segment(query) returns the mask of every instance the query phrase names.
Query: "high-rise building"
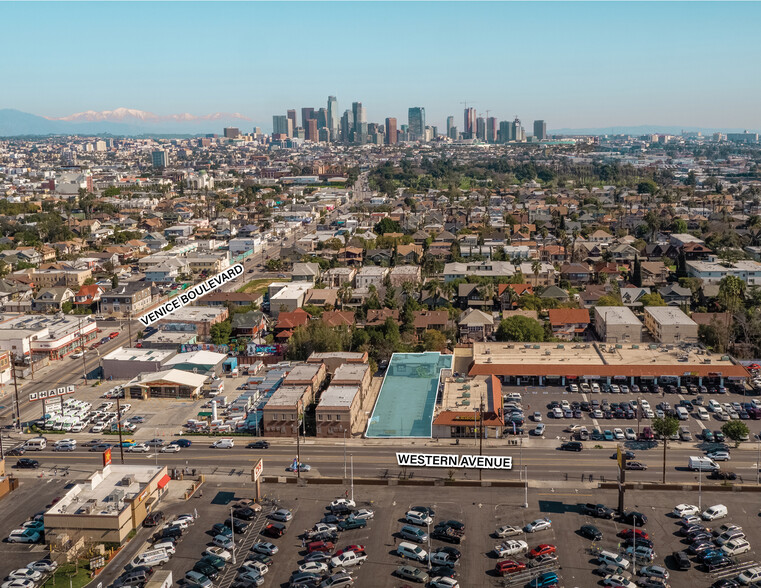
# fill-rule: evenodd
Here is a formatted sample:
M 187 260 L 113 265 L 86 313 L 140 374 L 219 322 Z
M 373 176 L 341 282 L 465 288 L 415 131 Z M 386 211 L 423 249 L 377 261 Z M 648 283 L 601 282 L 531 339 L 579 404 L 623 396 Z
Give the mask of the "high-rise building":
M 289 137 L 293 134 L 289 132 L 289 123 L 290 121 L 286 115 L 273 115 L 273 135 L 280 135 L 284 134 Z
M 334 140 L 336 139 L 339 127 L 339 119 L 337 98 L 334 96 L 329 96 L 328 99 L 327 106 L 328 126 L 331 132 L 332 138 Z
M 476 120 L 476 138 L 482 140 L 486 140 L 486 123 L 484 117 L 478 117 Z
M 496 143 L 497 139 L 497 121 L 496 117 L 489 117 L 486 121 L 486 138 L 487 142 L 492 143 Z
M 535 139 L 542 140 L 547 139 L 547 135 L 546 122 L 543 120 L 535 120 L 533 124 L 534 128 L 534 135 Z
M 340 136 L 342 141 L 347 143 L 351 141 L 353 133 L 354 127 L 354 118 L 352 110 L 346 110 L 343 114 L 341 118 L 340 125 Z
M 397 118 L 385 118 L 385 139 L 387 145 L 392 145 L 397 143 Z
M 518 142 L 523 141 L 523 130 L 521 124 L 521 122 L 516 115 L 516 117 L 512 123 L 511 136 L 511 140 Z
M 326 108 L 321 108 L 317 111 L 316 116 L 318 129 L 321 128 L 328 128 L 328 117 Z
M 156 150 L 151 153 L 152 166 L 155 168 L 165 168 L 168 166 L 169 160 L 168 152 L 164 150 Z M 224 130 L 227 131 L 227 129 Z
M 298 127 L 296 110 L 294 109 L 290 109 L 288 110 L 287 111 L 287 117 L 291 122 L 292 136 L 296 128 Z
M 412 136 L 412 139 L 425 141 L 425 109 L 422 107 L 412 107 L 408 109 L 408 122 L 409 132 Z
M 304 107 L 301 109 L 302 121 L 302 127 L 307 128 L 308 126 L 308 120 L 309 120 L 315 117 L 315 113 L 314 108 L 310 107 Z
M 456 126 L 450 126 L 448 130 L 448 137 L 453 140 L 457 140 L 458 138 L 458 130 Z
M 447 137 L 451 137 L 451 130 L 453 126 L 454 128 L 454 116 L 448 116 L 446 120 Z
M 239 137 L 240 136 L 240 132 L 239 128 L 231 127 L 227 128 L 224 128 L 224 137 L 226 138 L 230 138 L 234 139 Z
M 318 122 L 316 118 L 312 118 L 307 120 L 307 125 L 305 128 L 305 139 L 309 141 L 317 142 L 319 138 L 318 133 Z
M 499 126 L 499 142 L 505 143 L 511 140 L 510 138 L 512 125 L 509 121 L 500 121 Z
M 475 108 L 470 108 L 464 109 L 464 130 L 465 138 L 474 138 L 476 131 L 476 122 L 477 114 Z
M 367 134 L 367 130 L 366 111 L 361 102 L 354 102 L 352 106 L 354 133 L 352 139 L 354 143 L 364 144 L 366 142 Z

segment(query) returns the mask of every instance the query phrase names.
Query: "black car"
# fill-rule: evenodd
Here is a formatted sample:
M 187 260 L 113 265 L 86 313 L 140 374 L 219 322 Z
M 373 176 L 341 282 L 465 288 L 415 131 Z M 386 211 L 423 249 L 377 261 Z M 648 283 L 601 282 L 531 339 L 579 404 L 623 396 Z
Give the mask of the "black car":
M 643 527 L 647 523 L 647 519 L 646 515 L 636 511 L 628 511 L 623 513 L 620 517 L 621 522 L 628 524 L 634 525 L 638 527 Z
M 215 579 L 219 575 L 219 571 L 213 566 L 208 563 L 201 560 L 202 561 L 197 561 L 193 567 L 193 571 L 195 571 L 206 576 L 210 579 Z
M 578 452 L 582 451 L 583 447 L 583 443 L 576 441 L 570 441 L 562 444 L 559 449 L 566 451 L 573 451 Z
M 163 511 L 154 511 L 146 516 L 143 522 L 143 527 L 154 527 L 163 521 L 165 517 Z
M 21 469 L 34 469 L 39 468 L 40 465 L 38 461 L 30 458 L 20 458 L 17 462 L 15 467 Z
M 430 538 L 455 544 L 460 544 L 463 538 L 461 534 L 453 531 L 446 527 L 436 527 L 431 533 Z
M 285 534 L 287 529 L 286 525 L 276 522 L 268 523 L 265 527 L 260 533 L 274 538 L 278 538 Z
M 7 457 L 8 456 L 19 456 L 23 455 L 26 451 L 24 447 L 22 446 L 18 446 L 6 452 Z
M 305 556 L 304 562 L 327 562 L 332 558 L 332 554 L 327 553 L 317 551 L 319 552 L 312 552 Z
M 688 536 L 687 539 L 691 544 L 696 544 L 704 542 L 712 541 L 713 537 L 710 533 L 699 531 Z
M 243 534 L 248 528 L 248 524 L 240 520 L 236 519 L 231 519 L 229 516 L 224 522 L 225 526 L 232 528 L 235 534 Z
M 257 514 L 255 510 L 249 507 L 245 507 L 241 508 L 233 510 L 233 516 L 238 519 L 242 519 L 246 521 L 249 521 L 255 518 Z
M 446 566 L 436 566 L 431 569 L 428 573 L 431 578 L 440 577 L 446 577 L 456 579 L 457 573 L 454 567 Z
M 703 530 L 704 531 L 709 531 L 703 525 L 699 524 L 689 524 L 691 525 L 682 526 L 679 531 L 679 534 L 686 537 L 692 533 Z
M 423 506 L 414 506 L 409 509 L 409 510 L 416 511 L 424 513 L 428 516 L 433 517 L 435 516 L 435 512 L 432 508 Z
M 727 471 L 715 470 L 710 473 L 708 477 L 711 479 L 722 480 L 736 480 L 737 476 L 735 472 Z
M 691 568 L 691 562 L 686 552 L 682 551 L 673 552 L 672 557 L 676 567 L 680 570 L 687 570 Z
M 598 528 L 593 525 L 584 525 L 579 529 L 579 533 L 583 536 L 594 541 L 602 540 L 603 536 L 602 532 Z
M 654 543 L 650 539 L 638 538 L 628 538 L 625 542 L 625 546 L 645 547 L 650 549 L 654 549 Z
M 623 451 L 622 452 L 623 457 L 627 460 L 632 460 L 636 458 L 636 454 L 632 451 L 627 450 Z M 611 455 L 611 459 L 617 459 L 617 452 L 616 452 Z
M 164 529 L 157 533 L 153 535 L 153 541 L 156 542 L 166 539 L 171 538 L 175 538 L 179 539 L 182 535 L 182 530 L 178 527 L 172 527 L 170 528 Z
M 715 582 L 711 585 L 711 588 L 738 588 L 741 586 L 736 580 L 729 578 L 723 578 L 725 579 L 720 579 Z
M 449 559 L 459 560 L 461 556 L 461 552 L 457 549 L 449 546 L 444 546 L 446 547 L 441 547 L 434 550 L 436 552 L 446 553 Z
M 257 441 L 247 444 L 246 448 L 255 449 L 267 449 L 271 446 L 270 445 L 267 441 Z
M 708 558 L 703 561 L 703 565 L 705 566 L 708 571 L 711 571 L 723 568 L 734 564 L 733 563 L 732 560 L 725 556 L 719 555 Z
M 602 504 L 587 503 L 581 506 L 581 512 L 586 515 L 593 516 L 599 518 L 612 519 L 614 511 Z
M 435 528 L 451 528 L 456 531 L 465 532 L 465 524 L 459 521 L 455 520 L 447 520 L 436 523 Z
M 347 515 L 351 514 L 352 510 L 348 505 L 344 504 L 331 504 L 328 508 L 332 514 L 337 515 Z

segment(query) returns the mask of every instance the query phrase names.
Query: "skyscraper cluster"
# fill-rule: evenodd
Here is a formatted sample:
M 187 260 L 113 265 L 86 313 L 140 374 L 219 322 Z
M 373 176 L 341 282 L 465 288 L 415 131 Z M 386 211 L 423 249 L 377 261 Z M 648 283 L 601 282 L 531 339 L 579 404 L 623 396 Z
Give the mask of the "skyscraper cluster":
M 392 145 L 402 141 L 413 141 L 426 142 L 439 138 L 439 129 L 435 126 L 427 125 L 425 108 L 418 106 L 408 108 L 407 124 L 398 125 L 397 118 L 390 117 L 385 119 L 385 124 L 368 123 L 365 107 L 359 102 L 355 102 L 339 116 L 338 102 L 336 96 L 329 96 L 325 108 L 302 107 L 300 126 L 297 120 L 297 110 L 289 109 L 285 115 L 273 115 L 273 140 L 283 140 L 296 139 L 314 142 L 338 142 L 350 144 L 381 144 Z M 475 108 L 466 106 L 464 110 L 463 127 L 461 133 L 454 124 L 455 116 L 448 116 L 446 120 L 446 137 L 452 140 L 473 140 L 489 143 L 521 142 L 529 140 L 517 115 L 513 121 L 499 121 L 496 117 L 479 115 Z M 539 141 L 548 139 L 545 120 L 535 120 L 533 126 L 533 140 Z

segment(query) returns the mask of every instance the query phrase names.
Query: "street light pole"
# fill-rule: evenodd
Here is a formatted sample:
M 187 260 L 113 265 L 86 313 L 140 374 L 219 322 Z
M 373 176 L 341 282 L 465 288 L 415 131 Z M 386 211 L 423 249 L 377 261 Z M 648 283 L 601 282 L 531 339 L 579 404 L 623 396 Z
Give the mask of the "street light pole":
M 757 444 L 757 459 L 756 466 L 757 480 L 756 482 L 758 486 L 760 482 L 761 464 L 761 436 L 758 434 L 756 434 Z
M 702 511 L 702 468 L 698 470 L 699 488 L 699 492 L 698 509 Z
M 351 457 L 351 497 L 352 503 L 354 500 L 354 488 L 353 467 L 353 454 L 349 457 Z
M 431 549 L 430 526 L 430 515 L 427 515 L 428 519 L 427 520 L 427 536 L 428 552 L 427 565 L 430 573 L 431 567 Z
M 344 480 L 346 479 L 347 473 L 347 469 L 346 448 L 346 433 L 345 429 L 343 433 L 344 435 L 344 448 L 343 446 L 344 452 Z
M 528 509 L 528 483 L 527 466 L 523 466 L 524 476 L 524 503 L 523 507 Z
M 231 551 L 232 555 L 232 562 L 234 566 L 236 563 L 235 549 L 234 538 L 234 525 L 233 508 L 231 504 L 230 510 L 231 524 L 231 528 L 232 534 L 231 532 L 232 547 Z

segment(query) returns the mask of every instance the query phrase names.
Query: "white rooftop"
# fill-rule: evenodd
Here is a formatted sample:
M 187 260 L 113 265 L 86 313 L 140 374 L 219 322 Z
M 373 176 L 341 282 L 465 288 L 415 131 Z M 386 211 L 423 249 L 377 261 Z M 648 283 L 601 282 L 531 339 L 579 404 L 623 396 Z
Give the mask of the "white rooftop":
M 632 325 L 641 325 L 640 321 L 628 307 L 620 307 L 616 306 L 602 307 L 599 306 L 594 309 L 603 319 L 607 325 L 625 324 Z
M 696 325 L 696 323 L 681 310 L 672 306 L 658 307 L 649 306 L 645 308 L 645 312 L 649 314 L 654 318 L 656 322 L 662 325 Z
M 175 352 L 171 350 L 165 350 L 141 348 L 134 348 L 120 347 L 102 357 L 103 360 L 134 361 L 153 361 L 162 362 L 173 355 Z
M 319 403 L 317 409 L 332 407 L 350 407 L 354 399 L 359 392 L 359 386 L 329 386 L 323 393 Z
M 188 363 L 202 365 L 215 365 L 224 360 L 228 355 L 204 350 L 195 351 L 186 353 L 179 353 L 164 363 L 167 366 L 171 366 L 184 363 Z

